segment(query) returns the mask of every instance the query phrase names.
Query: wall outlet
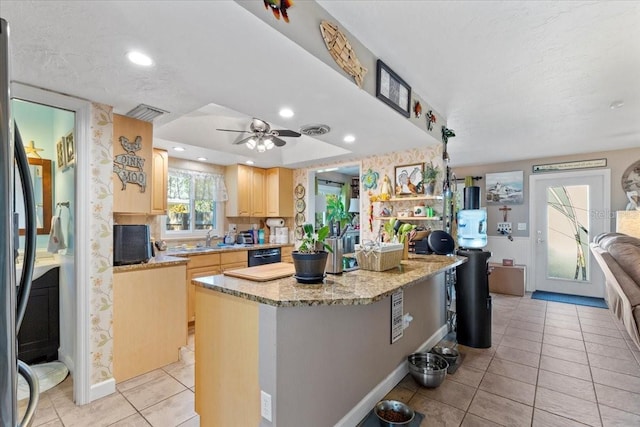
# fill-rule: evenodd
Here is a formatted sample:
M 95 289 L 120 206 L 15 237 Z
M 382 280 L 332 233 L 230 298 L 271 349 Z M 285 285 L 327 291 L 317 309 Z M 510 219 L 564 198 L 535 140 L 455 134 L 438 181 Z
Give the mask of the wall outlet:
M 510 222 L 498 222 L 497 225 L 497 232 L 503 234 L 511 234 L 512 232 L 512 223 Z
M 271 395 L 261 390 L 261 416 L 268 421 L 272 422 L 272 400 Z
M 523 231 L 527 229 L 527 223 L 519 223 L 517 224 L 517 228 L 519 231 Z

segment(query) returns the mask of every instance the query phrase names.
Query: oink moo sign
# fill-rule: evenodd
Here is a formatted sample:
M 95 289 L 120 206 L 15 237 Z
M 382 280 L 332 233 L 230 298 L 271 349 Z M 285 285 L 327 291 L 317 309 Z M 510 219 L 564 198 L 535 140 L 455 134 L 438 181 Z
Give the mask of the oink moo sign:
M 143 170 L 145 159 L 134 153 L 142 148 L 142 136 L 136 136 L 134 142 L 130 142 L 125 136 L 120 136 L 119 140 L 126 153 L 116 155 L 114 159 L 113 171 L 116 173 L 122 183 L 122 191 L 126 190 L 126 186 L 129 182 L 140 186 L 140 192 L 145 192 L 147 179 L 146 174 Z

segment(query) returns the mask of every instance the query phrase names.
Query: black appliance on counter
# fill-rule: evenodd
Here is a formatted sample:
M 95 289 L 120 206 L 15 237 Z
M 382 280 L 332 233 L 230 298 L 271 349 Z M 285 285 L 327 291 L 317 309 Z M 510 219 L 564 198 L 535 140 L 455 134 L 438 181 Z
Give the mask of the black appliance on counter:
M 250 245 L 255 243 L 253 237 L 253 233 L 250 231 L 239 232 L 236 238 L 236 243 L 239 244 L 250 244 Z
M 250 267 L 267 264 L 281 262 L 281 249 L 279 248 L 257 249 L 248 251 L 248 267 Z
M 114 246 L 113 252 L 114 256 L 113 260 L 115 266 L 145 263 L 153 256 L 153 248 L 151 242 L 149 225 L 126 225 L 116 224 L 113 226 Z

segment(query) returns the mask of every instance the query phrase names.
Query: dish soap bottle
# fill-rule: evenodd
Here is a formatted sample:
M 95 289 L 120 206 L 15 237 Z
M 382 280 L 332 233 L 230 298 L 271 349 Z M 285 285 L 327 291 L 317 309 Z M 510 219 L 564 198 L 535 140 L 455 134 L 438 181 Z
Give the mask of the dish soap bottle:
M 264 244 L 265 240 L 265 234 L 264 229 L 260 229 L 258 232 L 258 243 L 260 244 Z

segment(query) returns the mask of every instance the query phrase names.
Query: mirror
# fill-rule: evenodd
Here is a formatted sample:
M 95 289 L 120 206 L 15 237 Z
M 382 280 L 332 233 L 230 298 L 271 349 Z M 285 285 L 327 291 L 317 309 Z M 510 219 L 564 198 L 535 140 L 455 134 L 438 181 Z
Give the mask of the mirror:
M 51 225 L 52 211 L 53 206 L 52 199 L 52 174 L 51 159 L 28 158 L 32 183 L 34 191 L 36 210 L 37 234 L 49 234 Z M 15 180 L 16 204 L 15 209 L 19 216 L 19 229 L 20 235 L 24 235 L 25 219 L 24 207 L 22 190 L 19 176 L 16 169 L 16 176 Z

